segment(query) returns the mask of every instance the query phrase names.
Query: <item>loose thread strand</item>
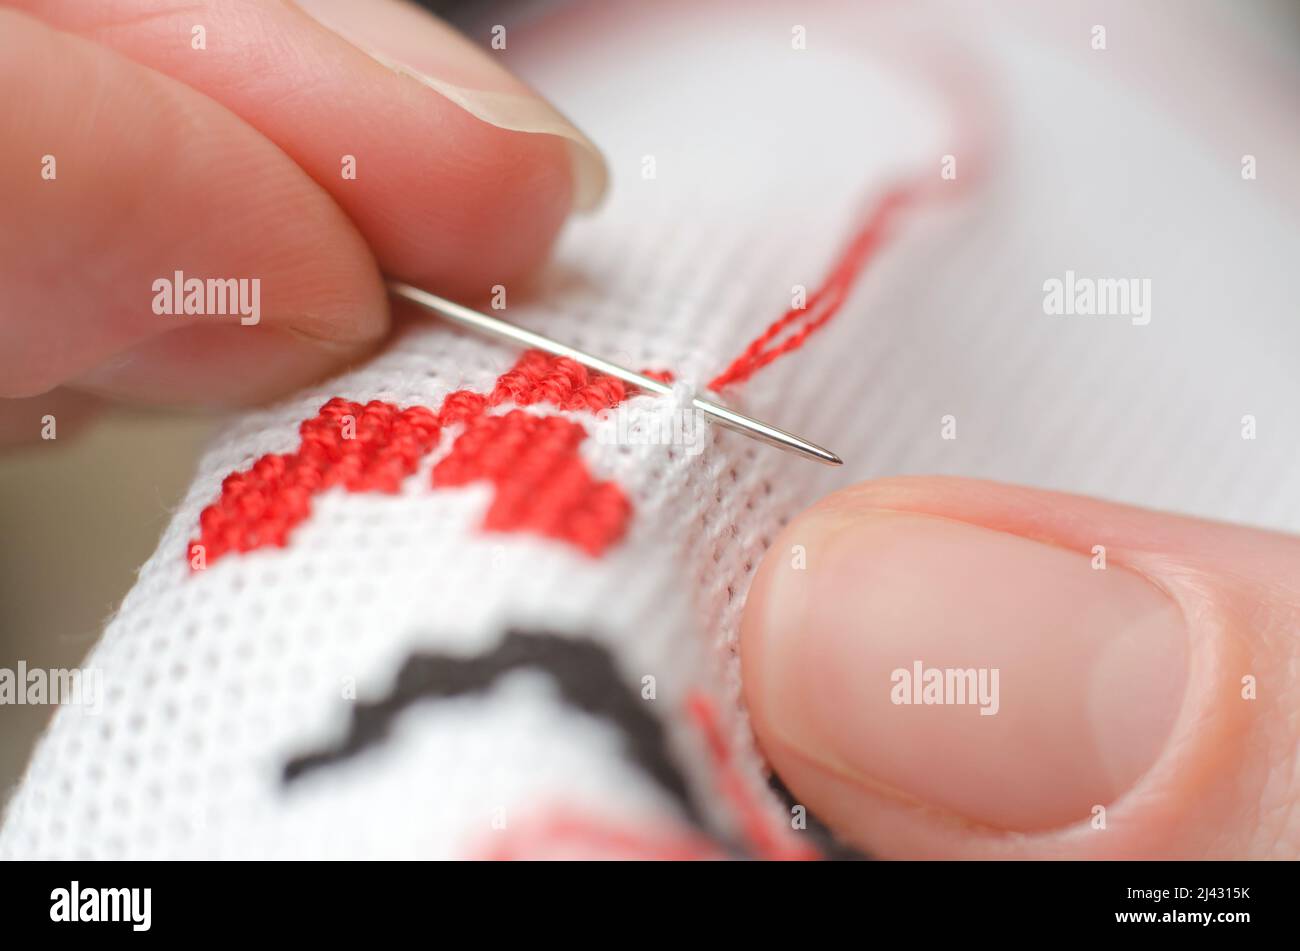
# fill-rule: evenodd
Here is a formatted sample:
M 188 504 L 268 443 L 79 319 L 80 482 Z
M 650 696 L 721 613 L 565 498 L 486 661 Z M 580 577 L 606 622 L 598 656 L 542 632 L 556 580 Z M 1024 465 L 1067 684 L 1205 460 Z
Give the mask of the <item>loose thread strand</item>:
M 783 356 L 802 347 L 809 337 L 828 323 L 836 314 L 868 264 L 879 249 L 897 212 L 920 197 L 922 190 L 913 183 L 891 187 L 876 204 L 840 254 L 825 281 L 808 297 L 803 306 L 792 308 L 770 325 L 721 373 L 709 382 L 708 388 L 715 391 L 749 379 L 757 371 Z

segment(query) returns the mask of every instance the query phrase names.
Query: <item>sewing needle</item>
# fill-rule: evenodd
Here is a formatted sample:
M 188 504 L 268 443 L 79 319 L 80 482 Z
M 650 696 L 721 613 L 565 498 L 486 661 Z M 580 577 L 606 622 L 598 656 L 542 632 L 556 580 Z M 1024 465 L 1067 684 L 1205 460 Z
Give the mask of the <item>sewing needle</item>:
M 621 380 L 643 390 L 663 396 L 671 396 L 674 390 L 670 385 L 617 365 L 580 350 L 404 283 L 389 280 L 388 287 L 391 292 L 461 326 L 573 360 L 595 371 Z M 739 432 L 773 446 L 833 466 L 841 466 L 842 460 L 833 452 L 785 431 L 706 399 L 693 397 L 692 406 L 723 427 Z

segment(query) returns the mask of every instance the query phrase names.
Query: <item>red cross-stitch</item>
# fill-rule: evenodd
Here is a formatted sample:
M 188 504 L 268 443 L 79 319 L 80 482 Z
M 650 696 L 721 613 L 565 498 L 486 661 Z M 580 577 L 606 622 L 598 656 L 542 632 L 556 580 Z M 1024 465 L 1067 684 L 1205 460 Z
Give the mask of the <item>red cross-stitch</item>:
M 314 495 L 337 485 L 351 492 L 397 492 L 402 482 L 438 444 L 444 426 L 464 425 L 448 456 L 433 469 L 433 487 L 457 487 L 484 480 L 494 488 L 483 528 L 490 531 L 525 531 L 565 541 L 596 557 L 624 535 L 632 507 L 617 483 L 593 479 L 578 449 L 588 433 L 580 423 L 561 417 L 544 417 L 518 410 L 492 416 L 487 409 L 510 402 L 521 407 L 545 402 L 563 409 L 596 412 L 619 405 L 627 393 L 622 381 L 592 373 L 574 361 L 530 350 L 499 379 L 490 395 L 463 390 L 449 394 L 437 412 L 419 405 L 402 409 L 380 400 L 362 404 L 334 397 L 300 427 L 301 442 L 294 453 L 263 455 L 247 469 L 225 477 L 219 498 L 201 512 L 199 537 L 186 548 L 191 568 L 202 568 L 229 553 L 288 544 L 292 530 L 310 515 Z

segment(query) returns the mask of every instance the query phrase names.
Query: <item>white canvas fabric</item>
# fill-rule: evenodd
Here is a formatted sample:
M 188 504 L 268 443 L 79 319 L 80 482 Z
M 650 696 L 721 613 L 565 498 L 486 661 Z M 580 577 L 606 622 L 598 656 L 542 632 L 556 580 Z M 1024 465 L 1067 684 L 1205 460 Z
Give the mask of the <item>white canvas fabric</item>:
M 1282 296 L 1295 248 L 1295 210 L 1238 173 L 1243 152 L 1270 162 L 1268 130 L 1239 142 L 1250 118 L 1215 137 L 1133 78 L 1124 58 L 1170 56 L 1135 19 L 1114 20 L 1111 50 L 1092 55 L 1085 23 L 1025 23 L 1015 9 L 950 4 L 732 12 L 727 5 L 649 6 L 612 16 L 561 7 L 511 28 L 511 62 L 606 149 L 615 184 L 604 208 L 567 228 L 553 263 L 532 288 L 509 288 L 507 318 L 632 367 L 671 368 L 682 381 L 701 386 L 789 305 L 793 285 L 817 286 L 869 199 L 901 172 L 936 176 L 954 140 L 942 86 L 930 80 L 927 56 L 883 58 L 881 36 L 939 54 L 963 49 L 990 109 L 989 176 L 965 198 L 910 214 L 830 327 L 726 396 L 738 408 L 824 444 L 847 460 L 831 472 L 725 431 L 710 431 L 703 450 L 604 441 L 618 421 L 538 404 L 530 412 L 567 415 L 590 430 L 581 452 L 593 477 L 618 482 L 634 509 L 626 537 L 598 558 L 542 535 L 483 531 L 489 486 L 432 489 L 429 474 L 457 437 L 453 426 L 396 495 L 324 492 L 287 547 L 228 555 L 193 573 L 184 554 L 223 478 L 265 453 L 293 451 L 299 424 L 333 396 L 436 408 L 453 389 L 488 391 L 519 354 L 417 317 L 369 364 L 234 421 L 201 459 L 192 487 L 87 664 L 101 671 L 107 693 L 101 710 L 60 709 L 9 806 L 0 836 L 2 858 L 441 857 L 637 854 L 610 835 L 535 833 L 559 814 L 655 841 L 673 833 L 714 842 L 726 854 L 755 854 L 702 733 L 685 711 L 691 695 L 713 699 L 738 771 L 778 837 L 805 844 L 767 781 L 740 705 L 737 627 L 751 575 L 782 524 L 831 489 L 870 477 L 940 472 L 1014 481 L 1278 528 L 1300 530 L 1297 441 L 1294 307 Z M 545 668 L 525 665 L 461 695 L 417 700 L 395 712 L 377 742 L 286 780 L 288 763 L 344 742 L 360 705 L 381 703 L 412 656 L 471 660 L 499 650 L 513 631 L 594 645 L 614 664 L 616 687 L 663 730 L 660 751 L 628 752 L 654 729 L 575 704 Z M 1066 274 L 1151 279 L 1151 322 L 1045 315 L 1043 282 Z M 633 429 L 673 411 L 672 400 L 637 395 L 625 407 Z M 658 762 L 683 777 L 685 796 L 646 764 Z M 792 26 L 806 26 L 807 49 L 792 49 Z M 1257 418 L 1258 439 L 1241 438 L 1245 415 Z

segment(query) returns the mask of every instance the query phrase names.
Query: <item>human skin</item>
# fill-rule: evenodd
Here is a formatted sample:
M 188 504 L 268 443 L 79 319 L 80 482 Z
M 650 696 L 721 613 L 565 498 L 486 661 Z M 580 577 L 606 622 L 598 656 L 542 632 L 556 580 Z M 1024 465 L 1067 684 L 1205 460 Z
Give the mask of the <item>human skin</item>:
M 1300 539 L 1050 492 L 955 478 L 902 478 L 871 482 L 834 494 L 786 526 L 763 561 L 746 603 L 741 652 L 745 694 L 761 747 L 798 800 L 851 841 L 884 858 L 1293 858 L 1300 852 L 1298 800 L 1300 741 L 1296 673 L 1300 668 Z M 998 712 L 983 717 L 976 705 L 893 703 L 891 677 L 919 660 L 927 667 L 999 669 Z
M 398 3 L 129 0 L 0 0 L 0 198 L 0 287 L 0 437 L 0 443 L 37 436 L 31 421 L 53 411 L 63 426 L 100 396 L 175 405 L 258 403 L 364 356 L 390 329 L 383 275 L 471 298 L 537 267 L 569 212 L 599 200 L 605 171 L 594 145 L 494 61 L 435 20 Z M 1291 857 L 1298 856 L 1300 540 L 1069 496 L 966 480 L 908 479 L 874 482 L 839 493 L 793 521 L 769 551 L 748 598 L 741 642 L 746 695 L 760 745 L 795 796 L 852 842 L 886 857 Z M 165 319 L 151 312 L 152 281 L 179 268 L 193 275 L 261 278 L 263 316 L 258 326 Z M 918 661 L 931 666 L 998 669 L 999 710 L 985 717 L 974 706 L 893 704 L 891 674 Z M 42 156 L 57 157 L 57 179 L 41 178 Z M 344 155 L 357 157 L 356 179 L 340 175 Z M 192 48 L 194 25 L 205 27 L 206 50 Z
M 604 190 L 604 161 L 583 135 L 493 59 L 432 17 L 391 0 L 378 3 L 137 0 L 5 0 L 0 3 L 0 180 L 6 211 L 0 234 L 0 284 L 7 289 L 0 315 L 0 398 L 33 397 L 63 385 L 106 396 L 172 405 L 251 403 L 288 391 L 362 355 L 386 335 L 391 319 L 381 274 L 471 299 L 522 276 L 540 264 L 575 203 L 590 207 Z M 167 318 L 154 313 L 152 282 L 177 270 L 205 278 L 259 278 L 262 290 L 260 323 L 250 327 L 228 318 Z M 56 160 L 54 179 L 41 175 L 46 155 Z M 343 175 L 345 156 L 355 157 L 355 178 Z

